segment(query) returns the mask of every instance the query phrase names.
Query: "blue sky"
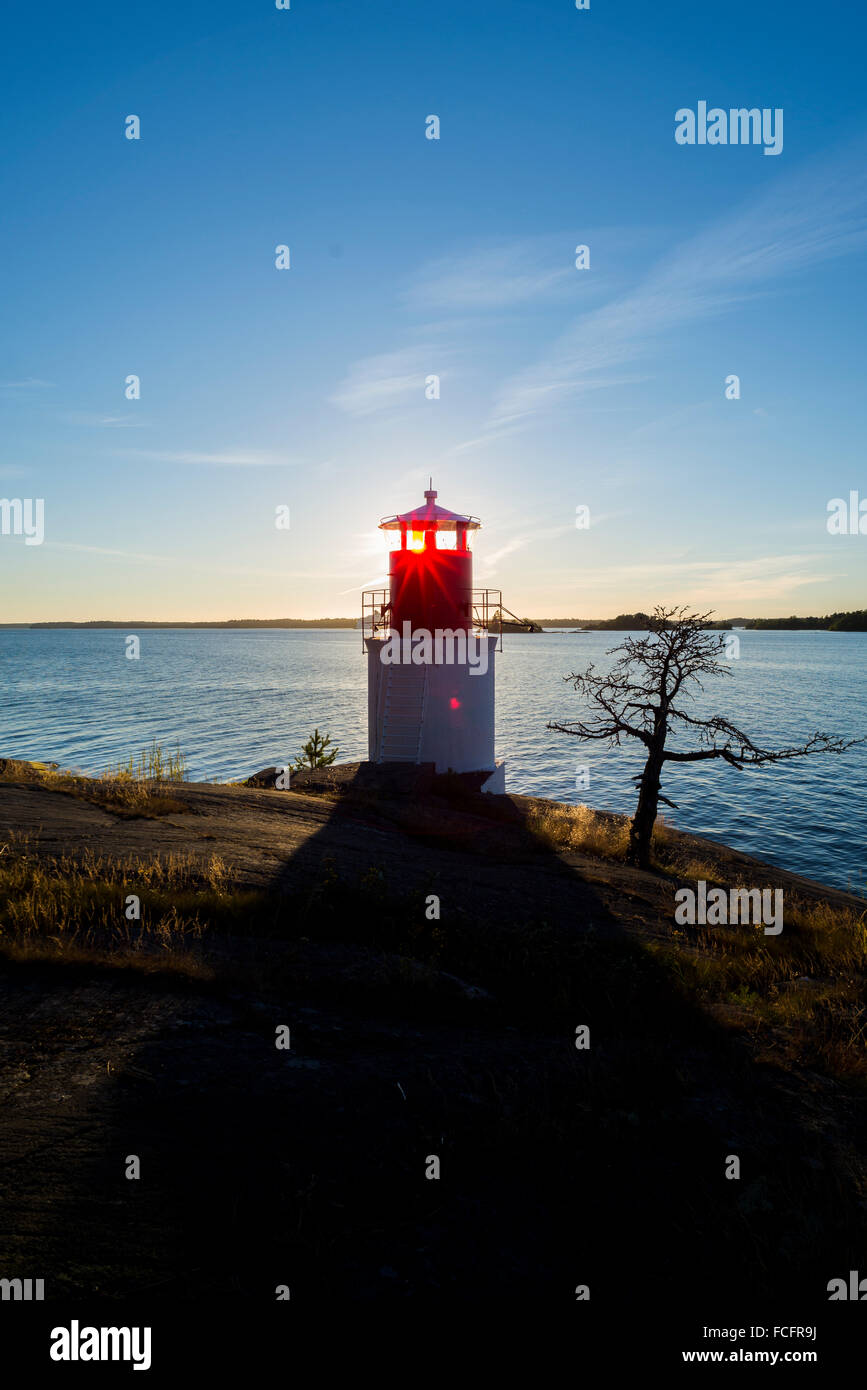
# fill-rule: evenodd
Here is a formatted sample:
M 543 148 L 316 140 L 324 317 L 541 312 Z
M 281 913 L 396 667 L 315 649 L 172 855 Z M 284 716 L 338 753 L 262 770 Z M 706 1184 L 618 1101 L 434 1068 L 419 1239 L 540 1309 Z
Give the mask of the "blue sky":
M 723 9 L 595 1 L 582 13 L 565 1 L 398 4 L 293 0 L 290 11 L 249 3 L 21 8 L 9 19 L 0 62 L 0 279 L 0 496 L 45 498 L 45 543 L 0 535 L 1 620 L 350 615 L 385 570 L 378 518 L 418 502 L 430 472 L 443 505 L 481 516 L 475 582 L 500 587 L 510 608 L 540 616 L 602 616 L 668 601 L 715 608 L 722 616 L 819 612 L 864 606 L 867 537 L 828 535 L 827 502 L 856 488 L 866 498 L 867 115 L 862 74 L 866 20 L 851 5 L 731 4 Z M 678 146 L 674 111 L 698 104 L 784 109 L 784 149 L 775 157 L 754 146 Z M 128 114 L 141 117 L 141 140 L 123 138 Z M 124 399 L 127 375 L 141 377 L 141 400 Z M 590 269 L 574 268 L 576 244 L 590 245 Z M 275 269 L 277 245 L 290 245 L 291 270 Z M 575 506 L 590 506 L 590 529 L 575 529 Z M 278 505 L 291 507 L 291 530 L 274 527 Z M 725 399 L 725 378 L 740 376 L 740 400 Z M 440 376 L 440 399 L 425 399 L 425 377 Z M 440 140 L 425 139 L 427 115 L 440 116 Z

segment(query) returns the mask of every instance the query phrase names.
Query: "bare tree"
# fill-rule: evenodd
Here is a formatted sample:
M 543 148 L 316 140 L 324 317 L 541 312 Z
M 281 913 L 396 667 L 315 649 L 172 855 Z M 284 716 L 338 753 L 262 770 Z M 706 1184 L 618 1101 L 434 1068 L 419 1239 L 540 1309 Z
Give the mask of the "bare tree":
M 703 688 L 702 677 L 731 675 L 730 665 L 722 663 L 726 640 L 723 632 L 706 630 L 711 613 L 688 613 L 685 608 L 656 607 L 649 621 L 649 636 L 639 638 L 630 637 L 607 654 L 622 654 L 606 676 L 596 674 L 592 663 L 584 673 L 565 676 L 594 709 L 587 718 L 568 724 L 550 723 L 549 729 L 618 747 L 624 735 L 641 741 L 648 751 L 644 771 L 634 778 L 639 795 L 631 825 L 627 858 L 638 867 L 649 868 L 651 838 L 660 803 L 677 808 L 660 790 L 664 764 L 694 762 L 720 758 L 737 770 L 819 753 L 840 753 L 865 739 L 845 740 L 817 732 L 798 747 L 769 750 L 758 746 L 744 733 L 720 714 L 707 719 L 696 718 L 674 702 L 692 699 Z M 673 730 L 694 734 L 699 746 L 691 750 L 667 749 L 666 740 Z

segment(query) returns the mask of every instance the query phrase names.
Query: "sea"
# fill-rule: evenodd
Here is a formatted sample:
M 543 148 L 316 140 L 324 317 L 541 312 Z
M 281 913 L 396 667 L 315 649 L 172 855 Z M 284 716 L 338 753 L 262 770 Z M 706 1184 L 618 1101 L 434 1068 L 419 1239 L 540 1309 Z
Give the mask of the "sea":
M 329 734 L 341 762 L 367 757 L 366 664 L 360 631 L 349 629 L 141 629 L 0 629 L 0 756 L 55 762 L 94 775 L 152 744 L 183 751 L 191 780 L 234 782 L 264 767 L 292 762 L 314 728 Z M 666 822 L 831 885 L 867 894 L 867 754 L 866 743 L 848 750 L 740 772 L 719 760 L 667 767 L 662 790 L 677 808 L 662 808 Z M 569 723 L 588 713 L 568 677 L 591 665 L 604 672 L 625 634 L 554 629 L 541 634 L 505 635 L 496 659 L 496 755 L 506 761 L 506 790 L 626 813 L 634 809 L 641 754 L 638 746 L 607 747 L 548 729 L 549 722 Z M 759 744 L 776 748 L 798 745 L 817 730 L 849 738 L 867 736 L 867 633 L 741 631 L 725 677 L 710 678 L 689 709 L 699 716 L 723 714 Z M 127 659 L 127 635 L 140 637 L 140 658 Z

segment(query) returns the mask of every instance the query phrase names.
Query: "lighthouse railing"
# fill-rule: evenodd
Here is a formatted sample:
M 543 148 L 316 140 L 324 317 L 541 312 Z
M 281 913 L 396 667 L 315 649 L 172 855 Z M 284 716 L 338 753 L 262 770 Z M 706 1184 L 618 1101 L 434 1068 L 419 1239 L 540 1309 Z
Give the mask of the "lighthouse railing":
M 470 594 L 470 606 L 473 624 L 476 629 L 496 635 L 498 639 L 497 650 L 502 650 L 503 619 L 502 614 L 502 591 L 495 589 L 473 589 Z M 360 625 L 362 632 L 362 648 L 366 639 L 386 636 L 391 629 L 391 610 L 388 589 L 362 591 L 362 613 Z
M 474 624 L 479 628 L 497 635 L 498 639 L 496 650 L 502 650 L 502 591 L 493 589 L 472 590 L 472 609 Z
M 365 639 L 378 637 L 387 633 L 390 627 L 390 603 L 387 589 L 362 591 L 362 612 L 361 623 L 363 648 Z

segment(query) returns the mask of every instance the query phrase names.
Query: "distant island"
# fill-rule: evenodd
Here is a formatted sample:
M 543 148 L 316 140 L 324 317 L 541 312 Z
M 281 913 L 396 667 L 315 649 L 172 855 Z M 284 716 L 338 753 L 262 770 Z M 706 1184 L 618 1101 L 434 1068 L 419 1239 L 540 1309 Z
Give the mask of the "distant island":
M 164 620 L 99 620 L 77 621 L 47 621 L 30 623 L 0 624 L 0 628 L 37 629 L 120 629 L 129 630 L 163 628 L 198 629 L 267 628 L 283 629 L 336 628 L 356 628 L 357 618 L 334 617 L 318 619 L 286 618 L 262 619 L 250 618 L 229 620 L 199 621 Z
M 748 629 L 793 630 L 867 631 L 867 609 L 839 612 L 821 617 L 751 618 L 737 617 L 711 622 L 707 627 L 715 629 L 743 628 Z M 649 630 L 649 619 L 645 612 L 622 614 L 610 619 L 544 618 L 537 620 L 543 627 L 581 627 L 587 630 L 636 631 Z
M 187 629 L 242 629 L 247 628 L 280 629 L 353 629 L 358 628 L 358 619 L 354 617 L 332 617 L 319 619 L 287 618 L 260 619 L 252 618 L 213 621 L 137 620 L 48 621 L 29 623 L 0 623 L 0 629 L 122 629 L 126 630 L 170 628 Z M 755 618 L 737 617 L 712 622 L 707 625 L 715 629 L 862 631 L 867 631 L 867 609 L 837 612 L 821 617 L 798 617 Z M 539 630 L 566 627 L 597 631 L 649 631 L 649 617 L 641 611 L 605 619 L 555 617 L 522 620 L 521 624 Z

